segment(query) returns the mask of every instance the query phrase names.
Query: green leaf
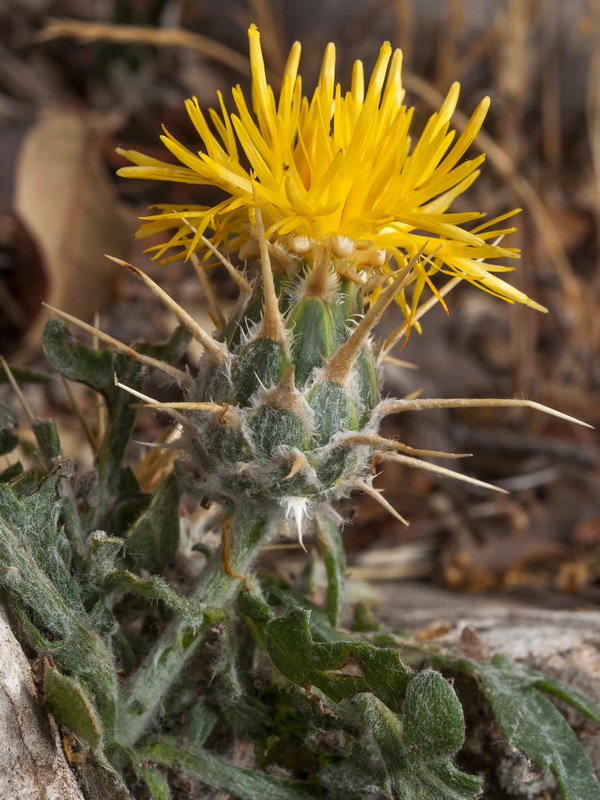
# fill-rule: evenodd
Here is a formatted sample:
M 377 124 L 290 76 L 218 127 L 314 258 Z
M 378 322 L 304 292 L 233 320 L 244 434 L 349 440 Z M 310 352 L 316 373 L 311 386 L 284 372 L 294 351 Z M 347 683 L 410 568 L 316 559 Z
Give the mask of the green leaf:
M 542 769 L 550 769 L 554 776 L 565 800 L 600 800 L 600 786 L 582 746 L 570 725 L 556 707 L 540 690 L 546 690 L 570 703 L 592 719 L 599 720 L 600 710 L 595 704 L 561 682 L 544 675 L 536 670 L 512 662 L 498 654 L 488 663 L 450 657 L 436 657 L 437 662 L 470 675 L 478 681 L 495 714 L 501 731 L 508 744 L 518 749 L 530 758 Z
M 61 478 L 60 472 L 56 472 L 43 480 L 35 492 L 27 497 L 19 498 L 11 487 L 0 485 L 0 582 L 2 582 L 2 569 L 6 569 L 5 580 L 13 587 L 27 591 L 29 579 L 33 579 L 33 574 L 40 570 L 45 584 L 48 580 L 60 591 L 66 602 L 77 602 L 80 598 L 76 583 L 63 558 L 63 534 L 58 524 L 61 502 L 58 490 L 58 484 Z M 34 583 L 30 588 L 31 592 L 35 592 Z
M 141 578 L 126 570 L 116 570 L 107 576 L 105 583 L 107 587 L 133 592 L 151 600 L 160 600 L 175 613 L 192 625 L 199 626 L 204 618 L 204 609 L 198 600 L 186 597 L 173 590 L 161 577 L 156 576 L 146 579 Z
M 88 530 L 101 529 L 113 533 L 121 533 L 116 517 L 119 506 L 131 498 L 131 484 L 124 479 L 123 458 L 136 415 L 131 396 L 119 387 L 115 387 L 114 374 L 118 376 L 121 382 L 139 391 L 149 371 L 132 358 L 106 350 L 97 351 L 72 339 L 65 324 L 52 318 L 45 327 L 42 341 L 45 353 L 52 365 L 69 379 L 84 383 L 102 394 L 106 401 L 108 412 L 106 431 L 96 459 L 98 478 L 94 495 L 88 497 L 92 512 L 88 521 Z M 178 327 L 167 342 L 156 344 L 136 344 L 136 349 L 140 352 L 162 360 L 173 361 L 181 357 L 189 341 L 189 334 Z
M 0 456 L 12 451 L 19 444 L 19 439 L 14 435 L 10 429 L 15 425 L 17 420 L 15 414 L 7 405 L 0 401 Z
M 354 742 L 349 758 L 337 759 L 323 768 L 319 774 L 320 781 L 327 790 L 326 797 L 335 800 L 361 800 L 384 797 L 390 797 L 391 785 L 384 766 L 375 747 L 371 746 L 365 747 L 365 740 Z
M 308 555 L 300 572 L 293 582 L 293 591 L 296 596 L 305 597 L 309 597 L 315 594 L 319 587 L 320 578 L 319 574 L 319 562 L 316 550 L 310 550 Z
M 146 785 L 149 789 L 152 800 L 170 800 L 171 793 L 168 781 L 165 775 L 157 769 L 145 766 L 134 767 L 136 774 Z
M 409 752 L 406 748 L 406 733 L 399 717 L 373 695 L 363 695 L 355 701 L 363 708 L 368 727 L 381 753 L 395 797 L 405 800 L 476 800 L 480 795 L 482 781 L 479 777 L 466 774 L 455 768 L 449 759 L 447 742 L 443 742 L 439 750 L 433 745 L 420 752 Z M 445 703 L 438 697 L 435 701 L 435 705 L 439 711 Z M 419 675 L 412 680 L 417 682 L 416 692 L 420 687 Z M 435 737 L 435 730 L 429 732 Z
M 1 401 L 0 402 L 0 430 L 7 428 L 13 427 L 16 423 L 17 419 L 15 414 L 10 407 Z
M 275 667 L 292 682 L 306 689 L 312 686 L 338 705 L 331 709 L 347 732 L 364 742 L 365 736 L 373 736 L 381 759 L 351 755 L 352 767 L 349 773 L 344 762 L 327 769 L 324 775 L 325 784 L 335 793 L 336 778 L 354 781 L 353 789 L 348 789 L 348 796 L 362 797 L 371 792 L 395 792 L 394 796 L 406 800 L 474 800 L 479 794 L 482 782 L 479 777 L 464 774 L 454 767 L 451 760 L 464 741 L 464 717 L 459 701 L 450 683 L 434 670 L 427 670 L 416 675 L 403 664 L 396 649 L 374 646 L 363 641 L 349 638 L 316 641 L 311 633 L 311 612 L 298 607 L 290 614 L 263 622 L 267 616 L 256 602 L 250 605 L 254 624 L 262 628 L 267 651 Z M 270 594 L 284 602 L 283 593 L 272 589 Z M 327 634 L 321 619 L 320 628 Z
M 382 626 L 377 621 L 373 613 L 371 606 L 363 601 L 357 603 L 354 609 L 351 631 L 358 633 L 371 633 L 380 631 Z
M 210 708 L 204 700 L 200 700 L 189 710 L 189 729 L 190 739 L 193 747 L 201 747 L 212 733 L 219 720 L 217 713 Z
M 336 702 L 361 692 L 372 692 L 393 708 L 400 708 L 411 674 L 401 660 L 397 650 L 375 647 L 365 642 L 349 640 L 321 643 L 313 642 L 310 629 L 310 611 L 298 610 L 286 616 L 274 619 L 267 623 L 264 630 L 267 651 L 276 668 L 295 684 L 315 686 L 331 699 Z
M 240 800 L 311 800 L 322 795 L 318 789 L 299 781 L 287 780 L 233 765 L 224 759 L 198 748 L 190 749 L 170 736 L 164 736 L 159 740 L 142 749 L 141 754 L 147 758 L 170 767 L 176 767 L 185 773 L 213 788 L 228 792 Z
M 40 483 L 44 476 L 41 474 L 32 470 L 22 471 L 19 476 L 18 475 L 11 485 L 11 488 L 15 496 L 20 499 L 30 496 L 36 492 Z M 25 443 L 21 442 L 22 449 L 25 450 L 23 446 Z
M 0 483 L 10 483 L 21 476 L 23 473 L 23 466 L 19 460 L 8 467 L 0 473 Z M 0 438 L 1 440 L 1 433 Z
M 246 587 L 239 592 L 237 599 L 237 604 L 241 615 L 251 621 L 263 626 L 273 618 L 273 612 L 267 602 L 257 592 Z
M 450 684 L 440 673 L 430 669 L 425 669 L 413 678 L 409 683 L 403 708 L 404 727 L 403 736 L 404 744 L 408 751 L 428 759 L 449 759 L 462 747 L 465 737 L 465 725 L 462 707 L 458 698 Z
M 0 455 L 4 455 L 15 449 L 19 443 L 19 439 L 7 428 L 0 430 Z
M 347 643 L 318 644 L 313 642 L 309 625 L 310 613 L 305 611 L 296 611 L 291 614 L 268 622 L 265 628 L 265 641 L 268 653 L 273 663 L 279 671 L 295 684 L 306 684 L 315 686 L 336 702 L 359 692 L 369 690 L 365 681 L 361 676 L 341 672 L 341 668 L 348 657 L 351 645 Z
M 72 338 L 65 323 L 59 320 L 52 318 L 47 322 L 42 335 L 42 344 L 45 354 L 52 366 L 68 379 L 84 383 L 93 389 L 102 393 L 106 396 L 114 395 L 117 391 L 114 386 L 115 354 L 108 350 L 97 351 L 91 347 L 78 343 Z
M 269 709 L 256 696 L 256 689 L 249 680 L 245 684 L 243 679 L 252 669 L 254 643 L 248 633 L 246 633 L 246 644 L 239 629 L 235 629 L 232 619 L 228 617 L 224 624 L 224 631 L 219 637 L 220 653 L 213 670 L 217 686 L 216 698 L 221 711 L 234 730 L 253 739 L 266 737 L 268 730 L 267 722 Z
M 86 384 L 104 396 L 109 411 L 105 435 L 96 459 L 98 478 L 94 494 L 86 498 L 90 505 L 94 509 L 88 530 L 101 529 L 115 533 L 114 509 L 122 499 L 119 491 L 121 480 L 123 457 L 135 418 L 135 412 L 131 407 L 131 397 L 113 383 L 115 372 L 125 384 L 129 381 L 133 388 L 139 388 L 146 371 L 132 359 L 107 350 L 97 351 L 72 339 L 65 324 L 55 319 L 50 319 L 44 329 L 42 342 L 45 353 L 51 364 L 68 379 Z
M 155 494 L 149 507 L 136 521 L 126 535 L 126 551 L 134 560 L 137 566 L 153 571 L 160 570 L 164 564 L 170 560 L 176 551 L 179 543 L 179 519 L 178 510 L 180 495 L 179 487 L 175 476 L 171 475 L 161 486 Z
M 83 605 L 80 590 L 65 560 L 64 554 L 68 544 L 58 523 L 61 501 L 58 489 L 60 470 L 56 470 L 45 478 L 33 494 L 21 497 L 8 485 L 0 485 L 0 584 L 4 587 L 8 607 L 21 621 L 23 627 L 36 649 L 51 652 L 54 661 L 61 670 L 79 680 L 94 694 L 95 702 L 107 730 L 111 727 L 115 712 L 116 680 L 114 660 L 95 628 Z
M 40 453 L 46 462 L 51 462 L 51 459 L 60 457 L 61 451 L 60 439 L 56 425 L 52 420 L 48 420 L 36 419 L 32 424 L 32 428 Z
M 44 676 L 44 690 L 52 712 L 58 722 L 70 731 L 84 744 L 94 749 L 100 749 L 102 745 L 103 733 L 101 724 L 96 710 L 92 701 L 79 682 L 63 674 L 53 666 L 47 670 Z
M 124 544 L 122 538 L 109 537 L 102 531 L 96 531 L 88 538 L 88 551 L 85 569 L 85 576 L 88 586 L 93 590 L 99 590 L 109 574 L 115 570 L 115 561 Z
M 544 691 L 564 701 L 598 724 L 600 724 L 600 706 L 590 698 L 558 679 L 522 664 L 512 663 L 512 668 L 516 673 L 526 676 L 536 688 Z M 497 656 L 495 663 L 500 663 L 503 656 Z
M 333 626 L 337 625 L 342 603 L 346 569 L 345 551 L 339 526 L 329 517 L 321 516 L 316 519 L 317 535 L 317 543 L 322 555 L 325 565 L 328 586 L 327 593 L 326 610 L 330 621 Z
M 483 678 L 487 697 L 493 709 L 504 737 L 508 743 L 522 751 L 543 769 L 550 769 L 555 777 L 565 800 L 596 800 L 600 798 L 600 787 L 584 750 L 571 727 L 553 703 L 528 681 L 523 681 L 523 676 L 508 659 L 496 656 L 490 664 L 477 666 L 477 673 Z
M 52 382 L 53 378 L 48 374 L 42 371 L 15 365 L 9 365 L 10 371 L 18 384 L 21 385 L 28 383 L 45 384 Z M 5 367 L 0 364 L 0 383 L 8 383 L 9 379 Z

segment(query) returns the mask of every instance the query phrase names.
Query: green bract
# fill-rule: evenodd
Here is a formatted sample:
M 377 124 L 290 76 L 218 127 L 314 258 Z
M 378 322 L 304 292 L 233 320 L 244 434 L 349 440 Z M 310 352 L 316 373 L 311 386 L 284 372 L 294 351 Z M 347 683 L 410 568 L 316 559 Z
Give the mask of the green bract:
M 277 274 L 276 289 L 282 336 L 277 341 L 265 332 L 265 319 L 260 317 L 262 288 L 255 293 L 219 338 L 227 343 L 231 359 L 216 363 L 208 354 L 201 360 L 199 372 L 188 392 L 190 401 L 222 404 L 220 410 L 189 410 L 185 429 L 198 491 L 232 511 L 250 498 L 279 506 L 286 515 L 294 518 L 300 532 L 303 519 L 350 492 L 358 480 L 370 480 L 372 447 L 347 440 L 349 434 L 376 432 L 378 421 L 372 413 L 379 396 L 375 362 L 368 343 L 356 347 L 343 383 L 328 378 L 326 365 L 334 363 L 343 345 L 348 346 L 354 323 L 363 308 L 360 288 L 349 280 L 340 280 L 327 265 L 327 290 L 316 297 L 314 274 L 324 266 L 294 258 L 286 274 Z

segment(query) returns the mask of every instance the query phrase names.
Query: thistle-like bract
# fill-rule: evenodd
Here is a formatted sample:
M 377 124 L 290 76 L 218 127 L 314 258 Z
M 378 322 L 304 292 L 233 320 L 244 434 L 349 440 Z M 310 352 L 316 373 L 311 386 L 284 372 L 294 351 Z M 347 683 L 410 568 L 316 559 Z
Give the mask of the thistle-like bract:
M 232 91 L 237 114 L 229 113 L 219 94 L 220 113 L 209 110 L 211 126 L 194 98 L 186 105 L 204 149 L 194 154 L 165 131 L 162 141 L 182 165 L 168 164 L 133 151 L 121 151 L 134 165 L 119 170 L 123 176 L 215 185 L 226 192 L 226 199 L 214 206 L 162 207 L 141 226 L 140 237 L 171 229 L 170 239 L 150 249 L 159 257 L 220 257 L 241 289 L 240 307 L 213 339 L 180 310 L 180 317 L 206 349 L 197 376 L 187 389 L 184 428 L 196 490 L 233 514 L 249 501 L 264 503 L 295 524 L 301 542 L 305 522 L 356 488 L 387 504 L 371 486 L 374 461 L 397 460 L 452 475 L 449 470 L 415 460 L 414 455 L 433 455 L 378 436 L 381 416 L 406 409 L 466 404 L 470 401 L 380 401 L 378 366 L 393 345 L 419 324 L 419 317 L 462 279 L 506 300 L 544 309 L 494 274 L 508 269 L 485 259 L 517 257 L 517 251 L 494 244 L 509 230 L 496 226 L 511 213 L 469 230 L 462 226 L 483 215 L 447 212 L 451 202 L 475 180 L 483 156 L 461 161 L 480 128 L 490 102 L 484 97 L 457 141 L 448 126 L 459 94 L 454 83 L 440 111 L 432 116 L 413 146 L 408 132 L 413 111 L 402 104 L 401 52 L 384 43 L 366 90 L 361 62 L 355 63 L 351 91 L 344 94 L 334 79 L 335 48 L 327 46 L 318 84 L 311 99 L 303 96 L 298 67 L 301 46 L 296 42 L 289 55 L 278 102 L 266 80 L 258 30 L 249 29 L 253 116 L 239 86 Z M 238 249 L 242 257 L 261 256 L 261 277 L 254 286 L 220 254 L 218 248 Z M 371 332 L 385 310 L 395 299 L 406 320 L 388 339 L 375 346 Z M 472 403 L 491 406 L 505 401 L 489 400 Z M 432 296 L 422 300 L 427 286 Z

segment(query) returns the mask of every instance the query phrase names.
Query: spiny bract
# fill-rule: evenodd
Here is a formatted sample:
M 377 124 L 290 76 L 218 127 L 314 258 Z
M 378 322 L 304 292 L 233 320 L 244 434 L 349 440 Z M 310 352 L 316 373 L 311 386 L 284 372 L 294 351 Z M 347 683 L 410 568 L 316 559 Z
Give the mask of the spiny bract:
M 387 502 L 370 486 L 376 461 L 395 460 L 446 475 L 456 473 L 415 459 L 414 455 L 434 455 L 378 436 L 381 416 L 403 410 L 456 405 L 533 405 L 526 401 L 380 400 L 377 364 L 435 302 L 440 301 L 462 279 L 504 299 L 542 308 L 494 274 L 508 268 L 483 260 L 517 256 L 516 251 L 491 242 L 512 229 L 492 229 L 513 212 L 469 231 L 462 227 L 482 214 L 447 212 L 451 202 L 475 180 L 482 157 L 460 162 L 483 123 L 489 100 L 483 99 L 457 142 L 448 125 L 459 94 L 455 83 L 440 111 L 432 116 L 414 146 L 409 136 L 412 111 L 402 104 L 401 53 L 384 44 L 365 92 L 361 62 L 355 64 L 351 91 L 344 94 L 334 80 L 335 48 L 329 44 L 313 99 L 304 98 L 298 68 L 300 45 L 292 46 L 278 102 L 266 79 L 258 32 L 253 25 L 249 30 L 253 117 L 239 86 L 232 91 L 237 114 L 228 113 L 219 94 L 220 113 L 209 111 L 212 128 L 194 99 L 186 107 L 205 148 L 194 154 L 167 133 L 161 139 L 182 165 L 174 165 L 131 151 L 120 151 L 136 165 L 119 170 L 123 176 L 213 185 L 225 191 L 225 199 L 213 206 L 164 206 L 141 227 L 140 236 L 175 229 L 167 242 L 151 248 L 159 258 L 169 251 L 195 259 L 198 250 L 223 262 L 241 290 L 241 307 L 213 339 L 167 298 L 168 303 L 206 348 L 197 376 L 189 387 L 182 421 L 196 491 L 234 512 L 250 500 L 263 502 L 295 521 L 301 539 L 304 521 L 354 489 L 368 492 L 389 509 Z M 405 323 L 375 349 L 371 336 L 373 328 L 394 299 L 405 314 Z M 219 253 L 218 246 L 239 251 L 242 258 L 261 256 L 261 280 L 254 286 Z M 426 286 L 433 294 L 423 301 Z M 436 284 L 444 273 L 452 278 Z
M 189 440 L 204 493 L 228 507 L 248 497 L 281 503 L 287 514 L 294 517 L 301 531 L 302 518 L 310 511 L 344 495 L 370 474 L 371 454 L 368 444 L 350 439 L 349 434 L 376 431 L 377 423 L 371 414 L 378 399 L 378 384 L 372 350 L 362 342 L 362 330 L 350 324 L 363 311 L 360 289 L 348 279 L 341 280 L 331 268 L 329 252 L 316 261 L 290 257 L 286 271 L 275 274 L 277 305 L 275 322 L 262 313 L 263 291 L 256 292 L 241 313 L 231 321 L 222 335 L 231 357 L 222 363 L 204 359 L 190 393 L 190 400 L 223 403 L 223 412 L 191 412 L 191 422 L 195 430 Z

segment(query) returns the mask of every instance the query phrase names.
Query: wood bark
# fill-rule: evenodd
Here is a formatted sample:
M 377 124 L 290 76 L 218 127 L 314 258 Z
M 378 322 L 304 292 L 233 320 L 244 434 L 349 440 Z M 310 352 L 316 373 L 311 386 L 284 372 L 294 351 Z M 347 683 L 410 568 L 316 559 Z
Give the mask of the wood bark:
M 0 608 L 0 797 L 6 800 L 84 800 L 65 756 L 57 726 L 50 714 L 42 708 L 36 689 L 31 667 L 19 643 L 12 632 L 4 612 Z

